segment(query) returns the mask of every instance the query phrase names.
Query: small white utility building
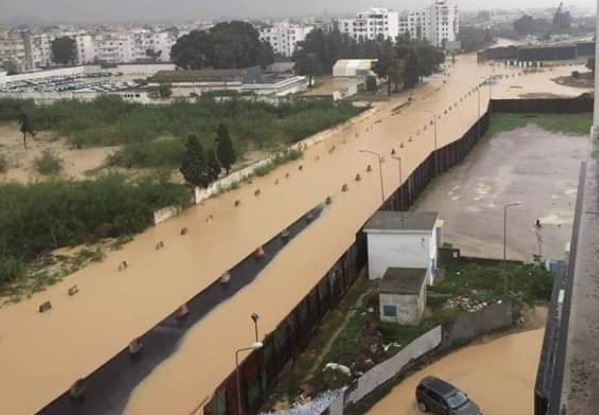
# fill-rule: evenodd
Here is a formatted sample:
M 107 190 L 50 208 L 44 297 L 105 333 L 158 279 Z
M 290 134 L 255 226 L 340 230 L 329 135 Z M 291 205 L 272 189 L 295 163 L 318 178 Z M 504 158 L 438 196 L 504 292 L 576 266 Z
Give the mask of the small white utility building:
M 379 286 L 379 311 L 381 321 L 391 322 L 406 325 L 418 325 L 424 312 L 426 304 L 426 289 L 427 269 L 423 268 L 388 268 Z
M 379 211 L 367 223 L 364 230 L 367 235 L 369 279 L 374 280 L 382 279 L 388 268 L 422 268 L 426 270 L 426 280 L 429 285 L 433 284 L 437 266 L 437 250 L 442 242 L 441 232 L 443 223 L 439 218 L 438 212 L 401 212 Z

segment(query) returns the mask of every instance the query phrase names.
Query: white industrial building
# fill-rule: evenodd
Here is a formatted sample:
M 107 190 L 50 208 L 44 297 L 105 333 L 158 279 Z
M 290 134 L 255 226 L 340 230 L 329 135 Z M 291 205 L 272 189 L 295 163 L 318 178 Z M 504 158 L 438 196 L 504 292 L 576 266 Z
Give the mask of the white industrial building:
M 387 39 L 396 40 L 399 34 L 399 13 L 396 11 L 392 11 L 385 8 L 370 8 L 366 11 L 357 13 L 356 17 L 351 19 L 339 19 L 337 25 L 338 30 L 343 33 L 347 33 L 351 37 L 358 41 L 365 40 L 374 40 L 380 37 Z
M 368 59 L 341 59 L 334 64 L 332 72 L 334 77 L 365 77 L 372 74 L 372 67 L 376 60 Z
M 260 27 L 258 29 L 261 42 L 269 42 L 275 54 L 287 57 L 291 57 L 296 49 L 299 42 L 304 41 L 308 33 L 309 33 L 313 30 L 313 26 L 304 26 L 285 22 L 276 23 L 276 24 Z
M 437 251 L 442 239 L 441 234 L 442 223 L 437 212 L 397 212 L 379 211 L 369 220 L 364 229 L 367 235 L 369 279 L 374 280 L 382 279 L 388 268 L 416 268 L 425 269 L 427 284 L 433 283 L 437 267 Z

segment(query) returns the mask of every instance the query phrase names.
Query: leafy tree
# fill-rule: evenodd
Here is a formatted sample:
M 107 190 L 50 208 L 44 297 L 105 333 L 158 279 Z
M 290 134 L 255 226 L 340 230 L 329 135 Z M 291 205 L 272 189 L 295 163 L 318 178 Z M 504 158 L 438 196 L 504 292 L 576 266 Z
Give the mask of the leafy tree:
M 472 52 L 486 47 L 493 43 L 494 39 L 492 32 L 488 29 L 482 29 L 472 26 L 462 26 L 459 31 L 458 40 L 460 40 L 462 48 L 464 52 Z
M 394 50 L 389 53 L 379 58 L 373 67 L 373 71 L 380 77 L 386 79 L 387 83 L 387 94 L 391 96 L 392 84 L 393 82 L 395 85 L 395 91 L 397 91 L 399 83 L 401 83 L 403 79 L 406 67 L 405 66 L 405 61 L 399 58 L 396 51 Z
M 159 96 L 162 98 L 167 98 L 171 96 L 172 95 L 172 91 L 171 86 L 169 83 L 160 83 L 159 88 Z
M 210 67 L 221 69 L 238 68 L 245 68 L 260 65 L 264 68 L 274 62 L 274 53 L 269 43 L 260 41 L 258 32 L 250 23 L 238 21 L 232 21 L 217 24 L 208 31 L 193 31 L 186 35 L 179 38 L 171 50 L 171 58 L 178 67 L 185 69 L 199 69 Z
M 586 66 L 593 74 L 594 76 L 595 68 L 595 58 L 593 57 L 589 57 L 587 61 Z
M 145 52 L 147 57 L 151 60 L 150 61 L 155 63 L 158 62 L 159 59 L 162 54 L 162 51 L 160 50 L 157 51 L 151 48 L 147 48 Z
M 219 161 L 213 148 L 210 148 L 207 152 L 207 167 L 209 176 L 212 182 L 216 180 L 220 174 L 221 170 L 221 165 Z
M 222 123 L 220 123 L 217 129 L 216 150 L 216 154 L 220 163 L 225 170 L 228 175 L 231 167 L 236 160 L 236 156 L 235 151 L 226 126 Z
M 18 73 L 18 68 L 16 63 L 12 61 L 5 61 L 2 63 L 2 67 L 6 70 L 8 76 L 9 75 L 13 75 Z
M 193 135 L 187 138 L 186 149 L 183 155 L 180 171 L 187 183 L 204 188 L 208 187 L 211 182 L 210 175 L 208 171 L 206 156 L 205 152 L 197 137 Z
M 176 65 L 183 69 L 200 69 L 212 66 L 214 49 L 210 35 L 207 32 L 195 30 L 179 38 L 173 46 L 171 50 L 171 58 Z
M 405 61 L 404 85 L 408 88 L 411 88 L 418 84 L 422 75 L 423 75 L 421 63 L 418 55 L 414 47 L 406 46 L 398 46 L 398 56 Z
M 563 11 L 560 6 L 554 15 L 552 25 L 552 30 L 557 33 L 569 33 L 571 30 L 572 17 L 568 11 Z
M 366 90 L 372 92 L 376 91 L 377 89 L 377 84 L 376 77 L 372 76 L 368 76 L 365 83 L 366 85 Z
M 301 75 L 308 76 L 308 85 L 309 87 L 313 86 L 313 79 L 314 77 L 323 73 L 323 69 L 316 53 L 308 52 L 303 49 L 302 48 L 295 56 L 296 61 L 295 66 L 296 71 Z
M 27 149 L 27 145 L 26 136 L 28 132 L 32 137 L 36 137 L 36 133 L 33 129 L 32 124 L 29 117 L 26 113 L 21 113 L 20 116 L 20 125 L 21 123 L 20 130 L 23 135 L 23 144 L 25 149 Z
M 65 65 L 69 64 L 73 64 L 76 60 L 77 56 L 77 51 L 76 42 L 73 38 L 65 36 L 54 39 L 51 44 L 52 58 L 52 62 Z
M 258 32 L 250 23 L 239 21 L 232 21 L 219 23 L 212 27 L 209 32 L 214 51 L 213 55 L 212 66 L 215 68 L 244 68 L 259 65 L 265 67 L 274 62 L 274 55 L 271 48 L 260 41 Z

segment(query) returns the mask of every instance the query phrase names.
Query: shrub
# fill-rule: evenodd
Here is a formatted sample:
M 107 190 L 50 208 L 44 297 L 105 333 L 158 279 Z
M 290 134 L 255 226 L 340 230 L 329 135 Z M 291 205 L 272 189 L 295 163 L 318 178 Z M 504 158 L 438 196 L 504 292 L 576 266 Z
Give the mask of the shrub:
M 41 174 L 46 176 L 59 174 L 63 168 L 63 160 L 53 152 L 49 150 L 44 150 L 41 156 L 35 158 L 34 163 L 34 167 L 37 172 Z
M 0 173 L 4 173 L 8 170 L 9 164 L 8 166 L 8 161 L 5 155 L 4 154 L 0 154 Z
M 578 71 L 573 71 L 571 74 L 574 79 L 579 79 L 580 77 L 580 72 Z

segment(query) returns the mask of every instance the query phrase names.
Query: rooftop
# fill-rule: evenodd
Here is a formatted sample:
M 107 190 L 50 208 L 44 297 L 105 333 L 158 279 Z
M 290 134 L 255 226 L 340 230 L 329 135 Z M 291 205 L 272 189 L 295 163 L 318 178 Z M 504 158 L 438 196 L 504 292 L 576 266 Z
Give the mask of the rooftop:
M 157 72 L 155 75 L 148 79 L 151 82 L 205 82 L 228 81 L 241 81 L 247 76 L 250 71 L 258 71 L 257 67 L 252 68 L 234 69 L 213 69 L 191 70 L 166 70 Z
M 379 287 L 379 293 L 404 294 L 419 294 L 426 278 L 427 270 L 426 268 L 388 268 L 385 273 Z
M 438 212 L 402 212 L 378 211 L 367 223 L 364 229 L 365 232 L 386 230 L 387 231 L 429 231 L 434 228 L 439 216 Z

